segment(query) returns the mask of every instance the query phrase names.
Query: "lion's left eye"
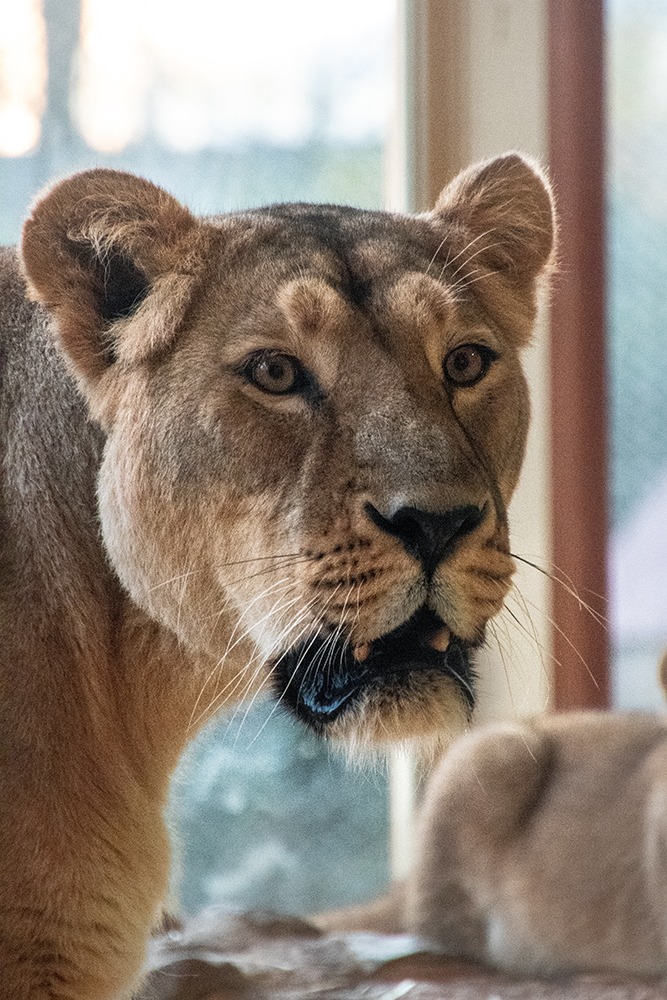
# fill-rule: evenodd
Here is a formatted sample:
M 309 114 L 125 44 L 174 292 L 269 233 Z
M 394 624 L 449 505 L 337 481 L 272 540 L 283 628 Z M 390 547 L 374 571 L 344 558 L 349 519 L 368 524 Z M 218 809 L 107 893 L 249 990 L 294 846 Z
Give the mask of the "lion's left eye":
M 481 380 L 487 373 L 493 362 L 498 356 L 495 351 L 485 346 L 472 344 L 464 344 L 451 351 L 445 358 L 443 365 L 444 373 L 449 382 L 456 386 L 472 386 Z
M 252 357 L 244 367 L 243 372 L 246 378 L 257 387 L 265 392 L 277 395 L 293 393 L 300 391 L 305 381 L 305 373 L 299 361 L 292 356 L 280 353 L 267 353 L 263 352 Z

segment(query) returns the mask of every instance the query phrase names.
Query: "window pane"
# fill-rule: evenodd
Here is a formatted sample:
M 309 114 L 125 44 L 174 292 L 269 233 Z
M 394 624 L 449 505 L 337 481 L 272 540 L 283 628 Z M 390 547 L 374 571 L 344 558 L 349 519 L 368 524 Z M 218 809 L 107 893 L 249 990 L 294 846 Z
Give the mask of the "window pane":
M 302 914 L 373 897 L 388 880 L 388 810 L 384 773 L 355 769 L 320 743 L 315 737 L 266 703 L 246 712 L 245 708 L 229 713 L 198 739 L 182 763 L 174 783 L 172 809 L 178 832 L 181 874 L 179 896 L 187 913 L 217 901 Z
M 17 115 L 17 89 L 22 95 L 25 119 L 42 107 L 48 38 L 48 99 L 39 144 L 26 155 L 17 136 L 0 157 L 0 242 L 15 242 L 31 196 L 53 177 L 94 165 L 137 171 L 166 187 L 198 213 L 208 213 L 285 200 L 328 201 L 380 208 L 383 198 L 382 157 L 389 110 L 389 79 L 394 0 L 340 0 L 335 4 L 314 4 L 308 0 L 250 0 L 243 4 L 216 0 L 192 0 L 185 19 L 183 4 L 145 0 L 45 0 L 43 19 L 35 0 L 14 0 L 31 32 L 18 30 L 11 36 L 13 60 L 8 61 L 1 41 L 0 113 Z M 30 54 L 32 89 L 20 83 Z M 39 135 L 27 122 L 23 144 Z
M 608 263 L 612 448 L 612 534 L 610 548 L 611 613 L 614 648 L 615 704 L 627 707 L 661 707 L 664 703 L 656 679 L 657 661 L 667 646 L 667 343 L 667 187 L 665 169 L 667 158 L 667 10 L 661 0 L 609 0 L 607 12 L 609 67 L 609 259 Z

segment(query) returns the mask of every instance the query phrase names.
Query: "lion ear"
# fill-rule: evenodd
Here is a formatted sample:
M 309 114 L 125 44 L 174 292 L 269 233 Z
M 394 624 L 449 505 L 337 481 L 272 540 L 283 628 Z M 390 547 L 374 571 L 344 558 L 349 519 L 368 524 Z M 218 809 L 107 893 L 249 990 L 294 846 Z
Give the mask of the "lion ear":
M 553 262 L 555 238 L 555 219 L 553 199 L 549 183 L 539 168 L 518 154 L 510 153 L 472 167 L 458 175 L 441 194 L 432 215 L 437 221 L 461 230 L 461 265 L 467 261 L 503 274 L 510 282 L 519 285 L 530 283 Z
M 116 360 L 138 360 L 169 344 L 181 323 L 202 265 L 206 228 L 170 195 L 149 182 L 126 173 L 101 169 L 80 173 L 60 183 L 38 202 L 23 228 L 22 259 L 30 296 L 43 304 L 55 318 L 61 344 L 83 386 L 91 388 Z

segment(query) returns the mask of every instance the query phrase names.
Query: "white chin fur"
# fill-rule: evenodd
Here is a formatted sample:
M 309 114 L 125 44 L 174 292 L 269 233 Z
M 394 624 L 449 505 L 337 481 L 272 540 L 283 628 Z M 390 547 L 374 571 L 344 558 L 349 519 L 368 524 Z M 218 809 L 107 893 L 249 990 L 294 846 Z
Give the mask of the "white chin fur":
M 372 691 L 363 696 L 353 708 L 343 714 L 326 728 L 326 737 L 339 745 L 351 759 L 385 756 L 389 749 L 402 748 L 408 750 L 420 760 L 434 760 L 455 739 L 465 732 L 470 722 L 468 705 L 456 681 L 449 677 L 428 673 L 411 680 L 410 688 L 400 695 L 378 691 Z

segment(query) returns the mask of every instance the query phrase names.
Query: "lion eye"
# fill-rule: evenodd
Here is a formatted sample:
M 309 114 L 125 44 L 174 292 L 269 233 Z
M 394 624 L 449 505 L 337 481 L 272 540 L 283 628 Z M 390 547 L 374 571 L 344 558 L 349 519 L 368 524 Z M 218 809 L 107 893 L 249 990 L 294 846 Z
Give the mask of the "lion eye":
M 493 361 L 497 358 L 497 354 L 489 348 L 480 345 L 464 344 L 451 351 L 444 360 L 443 367 L 446 378 L 453 384 L 457 386 L 472 386 L 482 379 L 487 373 Z
M 244 369 L 244 374 L 254 385 L 265 392 L 278 395 L 298 392 L 304 379 L 303 370 L 298 360 L 290 355 L 275 353 L 262 353 L 251 359 Z

